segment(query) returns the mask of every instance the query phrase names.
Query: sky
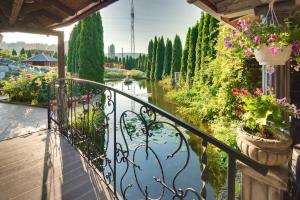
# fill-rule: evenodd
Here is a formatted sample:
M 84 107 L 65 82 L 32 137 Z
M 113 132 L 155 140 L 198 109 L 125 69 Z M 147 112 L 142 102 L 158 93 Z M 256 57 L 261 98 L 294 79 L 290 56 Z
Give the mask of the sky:
M 201 14 L 202 10 L 184 0 L 134 0 L 135 6 L 135 48 L 137 53 L 147 53 L 148 42 L 156 36 L 164 36 L 164 38 L 169 38 L 173 40 L 176 34 L 180 35 L 183 45 L 185 40 L 186 34 L 188 27 L 195 25 Z M 123 47 L 124 52 L 130 52 L 131 36 L 131 21 L 130 16 L 131 0 L 120 0 L 101 10 L 104 32 L 104 41 L 105 51 L 107 54 L 107 47 L 111 44 L 115 44 L 116 53 L 120 53 Z M 3 41 L 10 42 L 23 41 L 27 43 L 38 43 L 57 44 L 57 38 L 53 36 L 48 36 L 19 33 L 4 33 Z M 65 33 L 65 40 L 68 41 L 70 33 L 74 25 L 73 25 L 57 30 L 63 30 Z

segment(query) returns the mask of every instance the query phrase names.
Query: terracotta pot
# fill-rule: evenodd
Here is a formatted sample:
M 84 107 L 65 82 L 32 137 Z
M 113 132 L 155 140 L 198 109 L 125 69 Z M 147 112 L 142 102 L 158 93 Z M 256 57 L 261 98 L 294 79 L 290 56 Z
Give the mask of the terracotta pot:
M 291 138 L 287 135 L 282 133 L 278 133 L 281 140 L 271 139 L 267 139 L 255 136 L 249 133 L 244 130 L 243 126 L 240 126 L 237 130 L 238 135 L 237 136 L 237 144 L 242 153 L 246 155 L 252 159 L 262 164 L 270 166 L 277 166 L 282 165 L 287 163 L 291 157 L 291 152 L 292 152 L 291 148 L 292 142 Z
M 259 63 L 261 65 L 285 65 L 287 61 L 290 57 L 292 50 L 291 45 L 284 47 L 281 48 L 276 51 L 275 55 L 272 54 L 272 50 L 270 49 L 273 47 L 269 47 L 265 45 L 259 49 L 255 49 L 254 54 L 256 59 Z

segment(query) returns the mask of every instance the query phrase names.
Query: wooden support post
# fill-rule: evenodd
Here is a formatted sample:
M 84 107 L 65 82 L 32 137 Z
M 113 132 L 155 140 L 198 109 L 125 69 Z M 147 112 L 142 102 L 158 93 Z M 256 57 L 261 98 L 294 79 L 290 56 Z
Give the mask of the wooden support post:
M 58 77 L 61 78 L 65 78 L 65 71 L 64 54 L 64 32 L 59 32 L 58 35 Z

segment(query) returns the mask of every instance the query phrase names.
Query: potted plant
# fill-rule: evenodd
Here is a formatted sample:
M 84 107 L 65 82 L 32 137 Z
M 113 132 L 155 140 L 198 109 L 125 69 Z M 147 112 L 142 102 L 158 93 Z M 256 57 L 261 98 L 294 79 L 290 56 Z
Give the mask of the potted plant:
M 296 26 L 292 26 L 289 21 L 285 21 L 285 23 L 276 25 L 267 23 L 261 20 L 254 21 L 249 19 L 242 19 L 238 21 L 236 28 L 229 36 L 225 38 L 225 43 L 228 48 L 233 46 L 237 47 L 243 53 L 248 57 L 254 56 L 260 65 L 285 65 L 287 61 L 291 61 L 296 58 L 299 58 L 299 48 L 294 48 L 298 46 L 299 32 L 299 28 Z M 294 53 L 291 55 L 292 51 Z
M 241 105 L 239 108 L 242 113 L 240 117 L 242 122 L 241 126 L 237 130 L 237 145 L 241 151 L 252 159 L 262 164 L 270 166 L 275 166 L 285 164 L 290 159 L 291 153 L 291 147 L 292 141 L 289 135 L 288 135 L 282 131 L 290 126 L 283 120 L 283 113 L 296 116 L 298 115 L 298 111 L 294 105 L 290 104 L 284 99 L 277 100 L 273 95 L 274 94 L 264 95 L 261 90 L 257 90 L 254 94 L 250 94 L 246 89 L 238 90 L 233 88 L 233 93 L 239 96 Z

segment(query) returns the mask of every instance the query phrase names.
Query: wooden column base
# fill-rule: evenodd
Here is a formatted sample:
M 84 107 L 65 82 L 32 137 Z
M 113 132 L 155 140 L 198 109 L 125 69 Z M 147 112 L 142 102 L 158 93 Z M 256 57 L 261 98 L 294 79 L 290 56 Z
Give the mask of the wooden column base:
M 242 175 L 242 198 L 240 199 L 247 200 L 283 200 L 285 193 L 287 190 L 288 176 L 288 172 L 287 167 L 270 167 L 269 173 L 265 176 L 260 174 L 251 168 L 241 162 L 237 162 L 237 169 L 241 171 Z

